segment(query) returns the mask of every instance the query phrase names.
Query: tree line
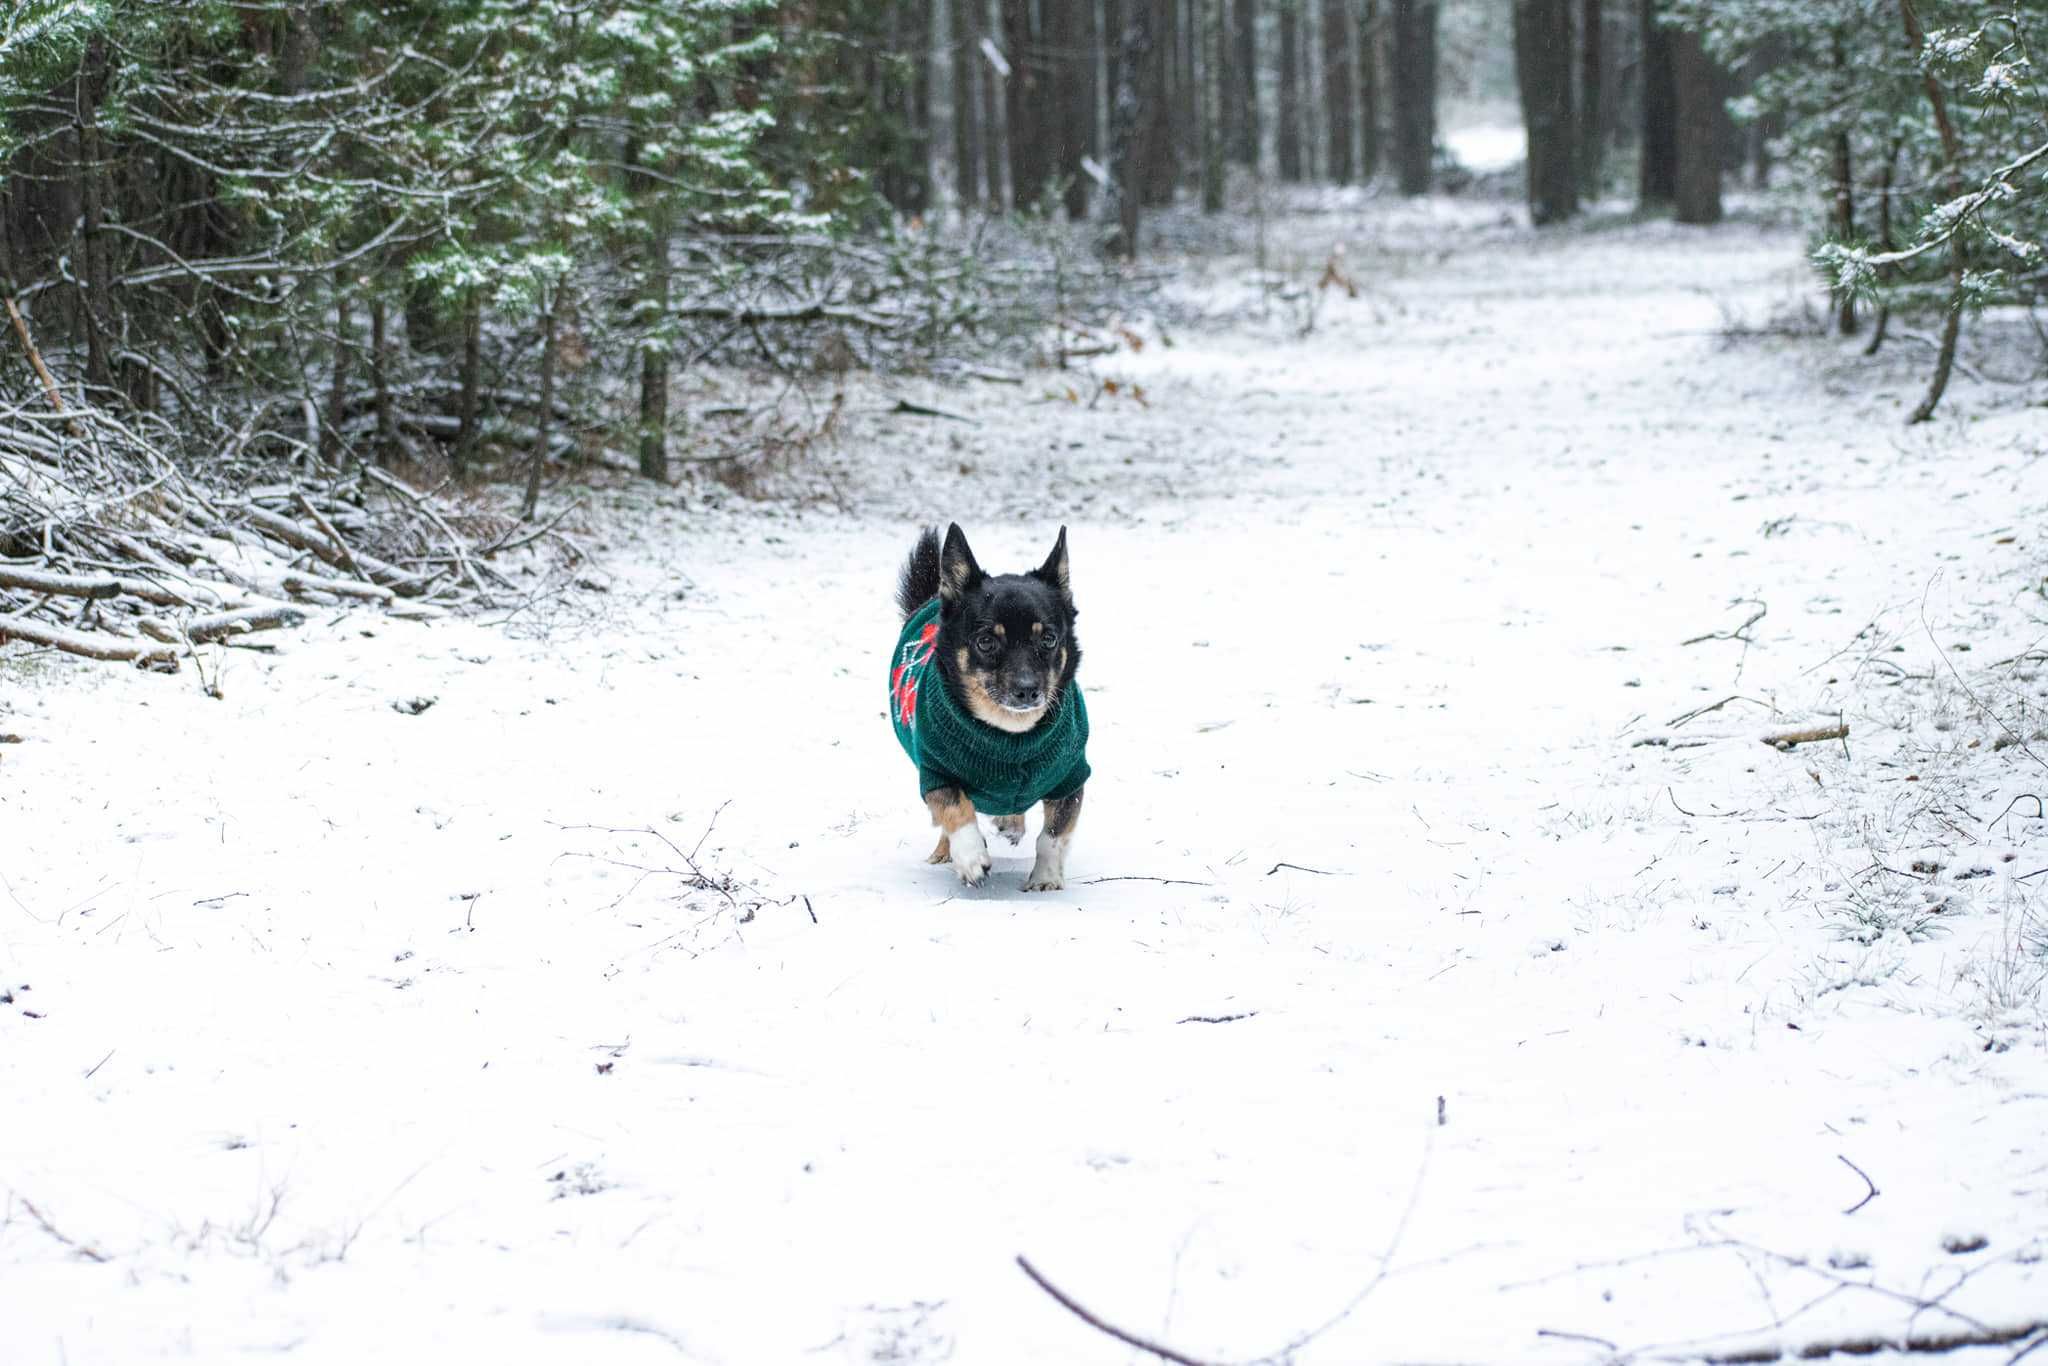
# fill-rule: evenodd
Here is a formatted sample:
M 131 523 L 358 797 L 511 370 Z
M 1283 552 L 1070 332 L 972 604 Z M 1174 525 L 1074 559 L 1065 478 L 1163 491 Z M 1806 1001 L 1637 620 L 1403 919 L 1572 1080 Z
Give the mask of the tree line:
M 1236 182 L 1362 184 L 1426 194 L 1448 170 L 1438 116 L 1445 73 L 1472 53 L 1446 47 L 1446 15 L 1510 49 L 1527 140 L 1526 195 L 1536 225 L 1566 222 L 1633 170 L 1636 199 L 1691 223 L 1718 218 L 1728 176 L 1768 177 L 1810 191 L 1840 326 L 1883 337 L 1888 305 L 1940 310 L 1945 322 L 1933 410 L 1966 312 L 2031 298 L 2041 279 L 2039 161 L 2048 151 L 2041 94 L 2028 53 L 2048 0 L 2020 0 L 1992 14 L 1964 0 L 1496 0 L 1256 0 L 282 0 L 25 0 L 0 18 L 0 282 L 17 332 L 78 392 L 202 431 L 330 466 L 429 444 L 461 472 L 490 424 L 541 455 L 590 453 L 566 417 L 591 392 L 626 410 L 633 464 L 655 479 L 670 473 L 675 369 L 715 355 L 802 364 L 777 329 L 807 327 L 919 346 L 983 319 L 973 252 L 940 262 L 895 229 L 963 209 L 1050 213 L 1095 223 L 1110 252 L 1135 254 L 1144 212 L 1178 201 L 1220 211 Z

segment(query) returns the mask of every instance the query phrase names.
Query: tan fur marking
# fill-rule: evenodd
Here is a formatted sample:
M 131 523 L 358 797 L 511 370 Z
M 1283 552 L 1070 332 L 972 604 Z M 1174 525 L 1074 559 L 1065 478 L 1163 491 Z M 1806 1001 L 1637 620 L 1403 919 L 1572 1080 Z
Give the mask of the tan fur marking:
M 1042 636 L 1044 629 L 1044 623 L 1040 622 L 1033 622 L 1031 629 L 1034 638 Z
M 965 670 L 963 661 L 962 677 L 969 712 L 978 720 L 995 728 L 1013 733 L 1024 733 L 1034 728 L 1045 714 L 1050 702 L 1027 712 L 1013 711 L 1000 705 L 989 693 L 981 675 Z
M 950 839 L 950 833 L 942 833 L 933 852 L 926 860 L 928 864 L 938 865 L 947 863 L 951 860 Z
M 1048 799 L 1043 803 L 1044 829 L 1062 841 L 1069 840 L 1077 827 L 1082 805 L 1083 792 L 1077 792 L 1073 796 L 1059 801 Z
M 976 812 L 971 800 L 956 788 L 946 787 L 933 790 L 925 794 L 925 800 L 935 823 L 949 838 L 952 832 L 975 822 Z
M 1022 813 L 1011 815 L 994 817 L 994 825 L 998 831 L 1013 839 L 1021 839 L 1026 829 L 1026 816 Z
M 993 631 L 998 637 L 1006 640 L 1006 630 L 1003 624 L 998 623 L 993 626 Z
M 1063 675 L 1067 667 L 1068 653 L 1067 648 L 1063 644 L 1058 651 L 1058 668 L 1056 672 Z

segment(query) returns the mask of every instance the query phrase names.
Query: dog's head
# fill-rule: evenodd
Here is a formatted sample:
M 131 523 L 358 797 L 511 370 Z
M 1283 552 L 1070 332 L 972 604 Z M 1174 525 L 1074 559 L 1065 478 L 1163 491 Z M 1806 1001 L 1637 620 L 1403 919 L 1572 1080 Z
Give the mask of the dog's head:
M 976 561 L 963 532 L 956 523 L 949 527 L 940 558 L 941 631 L 936 646 L 942 674 L 957 698 L 979 721 L 1014 734 L 1033 730 L 1061 698 L 1078 665 L 1081 651 L 1074 637 L 1075 609 L 1071 590 L 1065 527 L 1044 564 L 1024 574 L 986 575 Z

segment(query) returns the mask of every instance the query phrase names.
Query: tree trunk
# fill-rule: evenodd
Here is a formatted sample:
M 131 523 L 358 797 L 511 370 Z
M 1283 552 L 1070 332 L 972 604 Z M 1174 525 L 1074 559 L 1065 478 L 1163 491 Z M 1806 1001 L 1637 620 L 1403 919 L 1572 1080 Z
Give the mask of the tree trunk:
M 1574 167 L 1575 132 L 1572 103 L 1572 42 L 1569 0 L 1513 0 L 1512 24 L 1518 83 L 1527 139 L 1527 195 L 1533 225 L 1540 226 L 1563 221 L 1577 213 L 1577 180 Z
M 1202 6 L 1205 65 L 1202 82 L 1205 113 L 1202 165 L 1202 206 L 1205 213 L 1218 213 L 1224 208 L 1226 143 L 1230 134 L 1228 115 L 1230 104 L 1227 88 L 1230 80 L 1227 27 L 1223 13 L 1228 0 L 1199 0 Z
M 1641 127 L 1639 180 L 1639 202 L 1646 208 L 1673 202 L 1677 189 L 1677 118 L 1671 31 L 1659 22 L 1659 0 L 1641 0 Z
M 311 3 L 294 3 L 288 9 L 285 16 L 286 29 L 278 65 L 279 81 L 284 94 L 295 97 L 306 90 L 312 67 L 318 53 L 319 37 Z
M 1350 183 L 1355 173 L 1354 125 L 1356 116 L 1351 64 L 1353 48 L 1351 40 L 1347 0 L 1322 0 L 1322 63 L 1324 75 L 1329 178 L 1339 186 Z
M 531 455 L 521 514 L 521 521 L 531 521 L 536 515 L 544 467 L 549 453 L 553 415 L 553 396 L 557 354 L 558 317 L 562 287 L 558 282 L 551 288 L 543 316 L 543 343 L 540 378 L 540 396 L 535 447 Z
M 388 374 L 388 303 L 382 291 L 373 291 L 370 300 L 372 332 L 370 362 L 376 417 L 376 463 L 388 466 L 397 449 L 396 425 Z
M 1103 83 L 1100 92 L 1103 102 L 1100 134 L 1102 140 L 1090 147 L 1100 160 L 1114 152 L 1114 133 L 1113 124 L 1115 103 L 1121 80 L 1121 42 L 1125 20 L 1123 9 L 1126 0 L 1100 0 L 1099 62 L 1090 69 L 1099 74 Z
M 1898 162 L 1904 139 L 1895 135 L 1891 140 L 1881 182 L 1878 204 L 1880 249 L 1887 253 L 1897 249 L 1893 229 L 1892 203 Z M 1880 297 L 1871 337 L 1862 354 L 1874 356 L 1884 343 L 1889 321 L 1889 303 Z M 1885 279 L 1888 272 L 1880 271 L 1880 280 Z
M 1276 151 L 1278 175 L 1282 182 L 1300 182 L 1303 177 L 1299 73 L 1301 64 L 1300 0 L 1278 0 L 1279 58 L 1277 109 Z
M 981 59 L 977 50 L 979 32 L 973 0 L 948 0 L 948 19 L 951 30 L 951 80 L 956 194 L 963 212 L 980 201 L 980 134 L 976 96 L 975 68 Z
M 1681 30 L 1671 33 L 1671 61 L 1675 102 L 1676 150 L 1674 217 L 1679 223 L 1710 224 L 1721 220 L 1722 109 L 1715 69 L 1697 33 Z
M 78 163 L 78 192 L 81 211 L 78 245 L 75 257 L 83 329 L 87 346 L 86 377 L 88 384 L 101 390 L 112 386 L 112 373 L 105 331 L 112 324 L 105 242 L 102 229 L 104 219 L 101 138 L 97 115 L 108 81 L 108 61 L 104 39 L 96 38 L 89 43 L 76 80 Z
M 884 177 L 885 194 L 897 211 L 916 218 L 929 210 L 931 183 L 931 0 L 897 0 L 891 12 L 892 49 L 907 65 L 907 70 L 889 83 L 890 89 L 885 98 L 894 112 L 896 125 L 889 166 Z
M 1179 48 L 1178 25 L 1178 0 L 1123 0 L 1126 6 L 1143 4 L 1148 7 L 1149 48 L 1138 79 L 1139 117 L 1139 181 L 1142 204 L 1149 207 L 1166 207 L 1172 204 L 1177 176 L 1177 151 L 1173 115 L 1181 94 L 1174 82 Z
M 1847 243 L 1854 234 L 1854 193 L 1850 138 L 1846 129 L 1838 129 L 1832 136 L 1833 185 L 1832 228 L 1836 240 Z M 1842 336 L 1853 335 L 1857 329 L 1857 310 L 1854 296 L 1844 290 L 1837 301 L 1837 331 Z
M 320 462 L 330 468 L 336 467 L 342 455 L 342 428 L 347 412 L 349 362 L 352 348 L 352 295 L 343 271 L 336 269 L 334 282 L 335 300 L 335 335 L 332 354 L 331 383 L 327 415 L 321 430 L 318 451 Z
M 1094 0 L 1039 0 L 1045 24 L 1045 44 L 1051 69 L 1051 118 L 1055 144 L 1054 172 L 1063 182 L 1062 195 L 1068 219 L 1078 221 L 1086 218 L 1091 180 L 1081 163 L 1089 151 L 1090 126 L 1093 122 L 1087 70 L 1095 54 L 1084 48 L 1085 30 L 1079 11 L 1092 7 Z
M 1257 95 L 1258 77 L 1257 54 L 1257 0 L 1231 0 L 1231 38 L 1228 62 L 1228 95 L 1232 112 L 1230 158 L 1241 165 L 1257 168 L 1260 158 L 1261 134 Z
M 978 69 L 981 104 L 982 160 L 986 205 L 999 212 L 1005 202 L 1003 181 L 1005 164 L 1002 117 L 1003 94 L 999 88 L 1005 81 L 981 51 L 982 38 L 993 31 L 989 24 L 991 0 L 966 0 L 975 18 L 975 41 L 970 60 Z
M 1578 109 L 1577 165 L 1580 192 L 1587 199 L 1597 199 L 1601 192 L 1604 145 L 1603 95 L 1604 0 L 1581 0 L 1580 43 L 1580 75 Z
M 479 414 L 481 383 L 481 343 L 482 327 L 480 294 L 474 287 L 465 294 L 463 316 L 464 340 L 458 406 L 459 427 L 451 455 L 451 466 L 458 476 L 464 475 L 479 436 Z
M 1117 227 L 1111 241 L 1111 251 L 1129 260 L 1136 259 L 1143 186 L 1144 129 L 1159 121 L 1146 104 L 1147 98 L 1157 94 L 1156 68 L 1161 56 L 1153 50 L 1150 12 L 1154 0 L 1126 0 L 1118 46 L 1118 82 L 1110 119 L 1111 152 L 1110 207 Z
M 1851 241 L 1855 229 L 1852 151 L 1848 127 L 1845 122 L 1838 125 L 1830 138 L 1832 158 L 1832 192 L 1831 232 L 1836 241 L 1846 244 Z M 1844 37 L 1839 28 L 1831 34 L 1831 67 L 1834 74 L 1834 91 L 1843 104 L 1842 117 L 1846 118 L 1848 101 L 1852 93 Z M 1841 290 L 1837 303 L 1837 331 L 1842 336 L 1853 335 L 1858 325 L 1854 294 Z
M 1052 131 L 1049 98 L 1031 0 L 1001 0 L 1005 54 L 1012 71 L 1004 86 L 1013 205 L 1022 211 L 1036 208 L 1045 192 L 1051 172 L 1050 144 Z
M 1394 151 L 1401 193 L 1412 196 L 1427 193 L 1431 187 L 1435 116 L 1437 0 L 1392 0 L 1393 46 L 1392 50 Z
M 1953 284 L 1935 369 L 1927 392 L 1907 420 L 1910 426 L 1929 419 L 1938 406 L 1950 377 L 1958 343 L 1967 263 L 1963 244 L 1959 236 L 1951 238 L 1948 247 Z M 1960 141 L 1947 107 L 1946 96 L 1933 72 L 1922 69 L 1922 83 L 1941 138 L 1945 163 L 1943 173 L 1946 192 L 1950 200 L 1961 197 L 1963 190 Z M 1925 35 L 1912 0 L 1898 0 L 1909 54 L 1918 63 L 1925 43 Z
M 1078 8 L 1078 37 L 1073 60 L 1078 64 L 1081 87 L 1079 115 L 1085 127 L 1084 152 L 1100 161 L 1105 157 L 1104 99 L 1114 99 L 1114 82 L 1105 87 L 1105 66 L 1114 67 L 1121 33 L 1121 17 L 1117 12 L 1119 0 L 1100 0 L 1105 13 L 1098 15 L 1097 0 L 1076 0 Z
M 645 244 L 642 321 L 655 332 L 642 343 L 639 406 L 638 465 L 641 476 L 665 484 L 669 475 L 668 457 L 669 395 L 671 357 L 667 329 L 671 277 L 669 216 L 660 184 L 649 182 L 643 189 L 648 198 L 647 238 Z
M 1380 0 L 1364 0 L 1359 19 L 1356 63 L 1361 133 L 1359 171 L 1360 182 L 1368 182 L 1378 174 L 1381 156 L 1381 54 L 1382 44 Z
M 1642 66 L 1639 51 L 1640 6 L 1618 2 L 1604 9 L 1600 60 L 1603 73 L 1600 131 L 1603 153 L 1626 146 L 1633 147 L 1639 137 Z
M 1173 84 L 1176 161 L 1199 174 L 1204 161 L 1208 122 L 1198 59 L 1204 33 L 1202 0 L 1165 0 L 1176 16 L 1174 22 L 1179 40 Z

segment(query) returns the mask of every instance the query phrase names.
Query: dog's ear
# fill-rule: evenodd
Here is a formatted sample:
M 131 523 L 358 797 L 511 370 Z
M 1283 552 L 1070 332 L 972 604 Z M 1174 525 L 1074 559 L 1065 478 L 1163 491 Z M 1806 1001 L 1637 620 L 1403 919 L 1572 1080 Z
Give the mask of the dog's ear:
M 1043 565 L 1033 572 L 1033 576 L 1053 587 L 1071 603 L 1072 596 L 1069 569 L 1066 528 L 1062 525 L 1055 545 Z
M 956 523 L 949 525 L 940 558 L 939 593 L 946 605 L 956 604 L 968 593 L 979 586 L 984 576 L 960 527 Z

